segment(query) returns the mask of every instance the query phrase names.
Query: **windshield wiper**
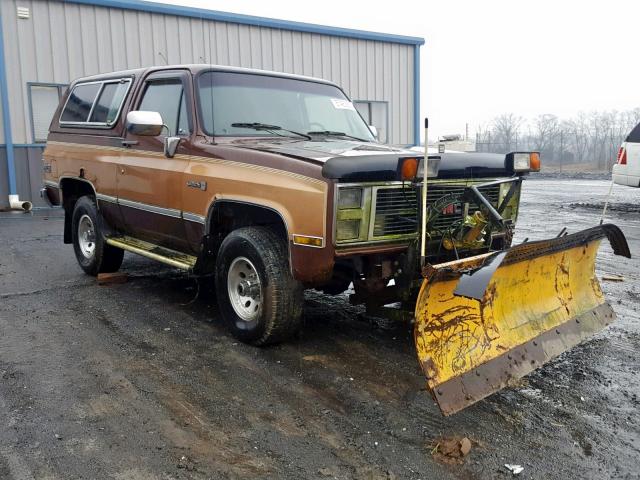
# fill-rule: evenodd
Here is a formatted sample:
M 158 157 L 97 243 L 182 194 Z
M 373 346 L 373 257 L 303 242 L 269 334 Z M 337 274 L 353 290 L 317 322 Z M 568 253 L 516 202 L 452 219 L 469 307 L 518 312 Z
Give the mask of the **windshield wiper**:
M 306 134 L 286 129 L 283 128 L 277 125 L 272 125 L 256 122 L 251 123 L 232 123 L 231 126 L 237 128 L 244 128 L 253 129 L 259 131 L 266 131 L 277 134 L 276 131 L 283 131 L 291 133 L 305 138 L 309 140 L 313 140 L 311 136 Z
M 317 135 L 332 136 L 343 137 L 352 139 L 363 142 L 368 142 L 368 140 L 357 137 L 342 132 L 326 130 L 324 131 L 310 131 L 306 133 L 309 135 Z

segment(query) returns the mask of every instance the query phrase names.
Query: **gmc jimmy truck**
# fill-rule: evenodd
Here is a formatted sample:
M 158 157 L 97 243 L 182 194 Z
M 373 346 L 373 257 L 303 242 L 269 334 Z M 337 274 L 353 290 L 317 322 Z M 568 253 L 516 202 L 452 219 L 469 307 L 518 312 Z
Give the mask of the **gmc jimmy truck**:
M 511 247 L 523 179 L 530 171 L 539 169 L 540 159 L 536 152 L 513 152 L 505 155 L 462 153 L 427 154 L 380 144 L 340 86 L 324 80 L 271 72 L 205 65 L 178 65 L 117 72 L 79 79 L 72 83 L 53 118 L 44 155 L 44 198 L 65 210 L 64 241 L 73 245 L 78 264 L 89 275 L 119 270 L 126 250 L 199 275 L 214 276 L 219 309 L 235 337 L 260 346 L 288 339 L 301 325 L 304 289 L 315 288 L 330 294 L 342 293 L 353 283 L 352 302 L 364 304 L 370 313 L 413 318 L 418 357 L 430 388 L 444 413 L 450 414 L 496 391 L 605 326 L 613 319 L 613 311 L 605 301 L 594 273 L 595 255 L 601 237 L 609 237 L 617 254 L 630 255 L 623 235 L 613 224 L 551 239 Z

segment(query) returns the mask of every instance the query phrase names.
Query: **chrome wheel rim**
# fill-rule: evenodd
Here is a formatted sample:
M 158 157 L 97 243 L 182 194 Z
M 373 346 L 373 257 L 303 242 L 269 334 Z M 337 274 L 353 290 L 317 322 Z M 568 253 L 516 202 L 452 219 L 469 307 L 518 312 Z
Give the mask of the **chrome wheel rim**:
M 95 252 L 95 244 L 96 236 L 93 223 L 89 215 L 85 214 L 80 219 L 78 225 L 78 242 L 81 253 L 87 259 L 92 259 Z
M 229 269 L 227 278 L 229 299 L 232 307 L 239 318 L 246 322 L 250 322 L 255 320 L 260 316 L 262 303 L 262 287 L 258 273 L 254 265 L 245 257 L 237 257 L 231 264 Z

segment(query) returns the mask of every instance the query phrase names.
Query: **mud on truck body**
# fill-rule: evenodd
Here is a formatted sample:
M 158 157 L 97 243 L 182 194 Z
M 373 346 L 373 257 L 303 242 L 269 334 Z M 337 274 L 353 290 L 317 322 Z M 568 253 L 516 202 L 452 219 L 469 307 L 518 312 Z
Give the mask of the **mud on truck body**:
M 344 92 L 337 85 L 323 80 L 261 71 L 205 65 L 182 65 L 126 71 L 79 79 L 70 86 L 53 118 L 44 155 L 45 173 L 43 197 L 65 211 L 64 242 L 72 243 L 80 267 L 90 275 L 119 270 L 126 250 L 214 280 L 219 308 L 232 333 L 243 341 L 260 346 L 286 340 L 300 328 L 305 287 L 340 295 L 353 283 L 352 302 L 363 304 L 371 314 L 413 318 L 418 358 L 433 394 L 445 414 L 452 413 L 507 385 L 604 326 L 614 318 L 594 275 L 595 255 L 601 237 L 609 237 L 617 254 L 630 255 L 623 235 L 615 226 L 607 225 L 545 241 L 529 242 L 511 248 L 523 178 L 540 163 L 536 152 L 513 152 L 505 155 L 458 153 L 418 155 L 415 151 L 379 144 Z

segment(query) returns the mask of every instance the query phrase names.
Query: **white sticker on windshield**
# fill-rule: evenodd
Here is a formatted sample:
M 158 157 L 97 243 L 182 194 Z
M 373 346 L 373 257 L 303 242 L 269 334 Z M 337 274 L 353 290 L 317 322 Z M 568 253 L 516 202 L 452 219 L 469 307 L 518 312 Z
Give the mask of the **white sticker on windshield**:
M 351 102 L 347 100 L 343 99 L 340 99 L 332 98 L 331 101 L 333 104 L 334 108 L 338 109 L 342 109 L 355 110 L 355 108 Z

